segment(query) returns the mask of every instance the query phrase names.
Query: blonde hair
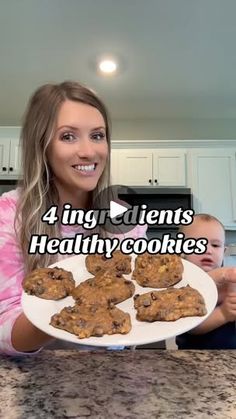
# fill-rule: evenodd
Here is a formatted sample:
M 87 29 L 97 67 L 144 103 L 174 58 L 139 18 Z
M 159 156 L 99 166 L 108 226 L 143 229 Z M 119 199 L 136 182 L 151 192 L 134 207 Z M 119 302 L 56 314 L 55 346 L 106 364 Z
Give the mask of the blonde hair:
M 225 233 L 225 229 L 224 226 L 219 219 L 212 215 L 205 213 L 198 213 L 200 214 L 195 214 L 193 218 L 192 223 L 188 225 L 180 225 L 179 230 L 179 232 L 185 233 L 188 228 L 189 227 L 191 226 L 193 222 L 197 220 L 201 220 L 206 222 L 210 222 L 213 221 L 218 223 L 222 228 Z
M 106 166 L 102 175 L 99 180 L 96 188 L 91 194 L 91 203 L 99 191 L 109 186 L 110 182 L 110 121 L 107 109 L 103 103 L 92 90 L 76 82 L 66 81 L 60 84 L 46 84 L 37 89 L 29 101 L 24 118 L 21 134 L 22 162 L 22 168 L 23 178 L 19 181 L 20 193 L 15 220 L 15 229 L 23 255 L 25 266 L 25 271 L 29 272 L 33 269 L 39 267 L 47 266 L 57 260 L 57 256 L 47 254 L 43 255 L 35 254 L 28 254 L 28 249 L 32 234 L 36 235 L 48 235 L 49 239 L 53 237 L 60 237 L 60 230 L 58 224 L 50 225 L 41 221 L 41 217 L 51 205 L 58 205 L 59 199 L 57 191 L 51 176 L 46 154 L 48 146 L 55 132 L 57 115 L 63 102 L 70 100 L 80 102 L 97 108 L 104 118 L 109 152 Z

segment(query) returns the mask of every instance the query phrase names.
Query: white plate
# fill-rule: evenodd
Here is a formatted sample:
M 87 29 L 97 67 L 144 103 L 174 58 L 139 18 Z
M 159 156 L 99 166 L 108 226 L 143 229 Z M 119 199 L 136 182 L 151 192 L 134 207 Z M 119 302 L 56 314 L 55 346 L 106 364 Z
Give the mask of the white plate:
M 184 267 L 183 279 L 174 286 L 179 288 L 188 284 L 199 291 L 205 299 L 207 314 L 201 317 L 188 317 L 169 322 L 157 321 L 152 323 L 146 322 L 141 322 L 136 320 L 136 311 L 133 306 L 133 297 L 117 305 L 121 309 L 129 313 L 131 317 L 132 327 L 131 331 L 125 335 L 118 334 L 114 335 L 106 335 L 102 337 L 92 337 L 84 339 L 79 339 L 74 335 L 68 332 L 55 328 L 49 324 L 52 315 L 59 312 L 64 306 L 74 305 L 74 301 L 72 297 L 67 297 L 58 301 L 46 300 L 23 293 L 22 298 L 22 305 L 24 312 L 27 317 L 35 326 L 53 337 L 78 344 L 104 347 L 121 345 L 122 346 L 133 346 L 155 342 L 167 339 L 183 333 L 195 327 L 208 317 L 215 307 L 217 302 L 217 289 L 214 282 L 210 276 L 197 266 L 187 261 L 182 259 Z M 77 255 L 51 265 L 61 267 L 72 272 L 77 285 L 92 276 L 87 271 L 85 265 L 85 255 Z M 134 281 L 135 287 L 135 294 L 142 294 L 152 290 L 151 288 L 141 287 Z M 131 275 L 125 275 L 126 279 L 130 279 Z M 135 256 L 132 256 L 132 263 L 133 265 Z

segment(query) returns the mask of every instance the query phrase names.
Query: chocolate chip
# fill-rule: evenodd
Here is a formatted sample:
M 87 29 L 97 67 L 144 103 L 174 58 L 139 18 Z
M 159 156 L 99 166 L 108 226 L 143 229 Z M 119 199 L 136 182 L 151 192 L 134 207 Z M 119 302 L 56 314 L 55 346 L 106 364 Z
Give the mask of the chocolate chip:
M 96 314 L 97 308 L 96 306 L 95 306 L 91 306 L 90 311 L 90 312 L 94 314 L 95 312 Z
M 42 279 L 38 279 L 40 280 L 37 280 L 37 285 L 42 285 L 43 282 Z
M 149 280 L 147 278 L 143 278 L 142 281 L 143 285 L 148 284 Z
M 87 324 L 86 320 L 82 318 L 80 319 L 76 322 L 76 324 L 77 326 L 83 328 L 85 328 Z
M 69 306 L 65 308 L 66 312 L 70 312 L 69 313 L 73 312 L 73 307 L 71 306 Z
M 152 300 L 156 300 L 157 298 L 153 292 L 151 292 L 151 296 Z
M 93 335 L 99 337 L 103 336 L 103 328 L 99 326 L 95 327 L 93 331 Z
M 143 306 L 145 307 L 149 307 L 151 304 L 151 303 L 150 299 L 145 299 L 143 302 Z
M 41 295 L 45 292 L 45 288 L 41 286 L 37 286 L 35 290 L 35 293 Z
M 112 323 L 115 328 L 117 328 L 121 326 L 121 323 L 115 320 L 116 321 L 112 321 L 114 322 Z

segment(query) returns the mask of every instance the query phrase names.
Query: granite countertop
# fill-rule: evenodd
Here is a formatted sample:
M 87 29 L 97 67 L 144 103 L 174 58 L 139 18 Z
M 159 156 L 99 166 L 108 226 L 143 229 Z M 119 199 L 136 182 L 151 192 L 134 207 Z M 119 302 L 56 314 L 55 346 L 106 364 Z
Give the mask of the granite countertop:
M 99 352 L 71 350 L 49 350 L 45 349 L 35 356 L 20 358 L 0 357 L 0 418 L 7 419 L 93 418 L 100 419 L 125 418 L 129 419 L 144 418 L 173 419 L 192 418 L 203 419 L 208 418 L 229 419 L 236 418 L 236 351 L 202 351 L 128 350 L 112 352 Z

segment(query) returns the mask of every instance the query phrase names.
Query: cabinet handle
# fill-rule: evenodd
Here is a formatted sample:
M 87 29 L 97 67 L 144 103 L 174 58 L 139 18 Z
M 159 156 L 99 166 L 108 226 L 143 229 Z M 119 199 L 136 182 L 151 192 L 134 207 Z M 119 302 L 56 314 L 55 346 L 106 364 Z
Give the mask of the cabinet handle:
M 158 183 L 157 179 L 154 180 L 155 184 L 159 184 Z
M 7 168 L 6 167 L 2 167 L 2 171 L 7 171 Z
M 151 184 L 152 183 L 152 179 L 149 179 L 149 183 Z
M 13 167 L 11 167 L 10 166 L 9 171 L 13 171 Z

